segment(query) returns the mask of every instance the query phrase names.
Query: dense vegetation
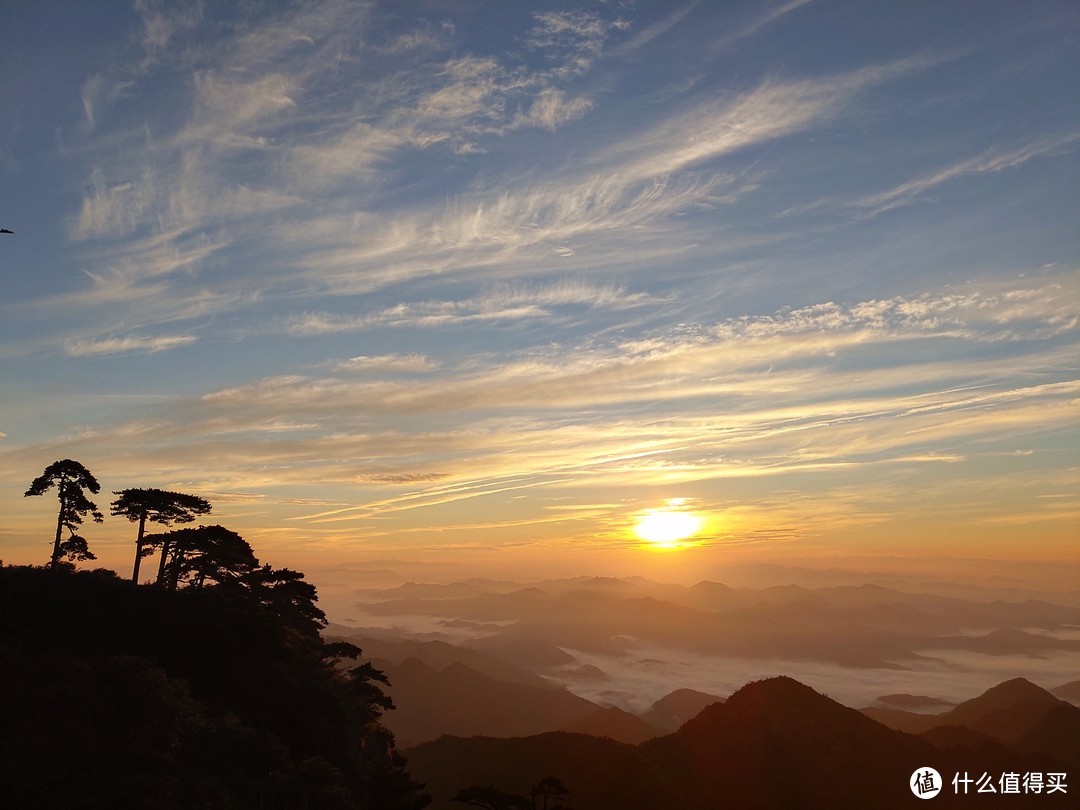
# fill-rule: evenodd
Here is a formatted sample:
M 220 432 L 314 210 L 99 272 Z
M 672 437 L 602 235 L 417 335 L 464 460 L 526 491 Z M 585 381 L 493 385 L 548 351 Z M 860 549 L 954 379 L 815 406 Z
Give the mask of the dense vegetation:
M 170 591 L 124 581 L 109 572 L 7 566 L 0 568 L 0 668 L 4 709 L 0 721 L 0 804 L 6 807 L 281 808 L 419 808 L 428 802 L 409 777 L 379 716 L 391 705 L 380 688 L 381 673 L 367 665 L 344 669 L 339 661 L 360 652 L 353 646 L 323 643 L 310 605 L 292 588 L 291 599 L 270 586 L 254 588 L 238 582 Z
M 237 533 L 216 525 L 146 535 L 145 523 L 190 523 L 211 510 L 210 503 L 196 496 L 153 489 L 118 490 L 110 512 L 138 523 L 133 581 L 123 581 L 109 570 L 75 571 L 75 563 L 95 559 L 78 530 L 86 515 L 101 523 L 103 516 L 85 494 L 101 491 L 95 477 L 78 462 L 68 459 L 52 463 L 30 486 L 25 495 L 38 496 L 55 487 L 59 503 L 55 534 L 47 567 L 0 567 L 0 806 L 18 808 L 354 808 L 358 810 L 401 810 L 424 807 L 430 800 L 409 776 L 381 717 L 392 704 L 381 688 L 387 678 L 369 664 L 345 665 L 362 651 L 348 643 L 327 643 L 319 633 L 326 625 L 314 588 L 300 572 L 263 565 Z M 160 549 L 157 578 L 152 585 L 138 585 L 139 561 Z

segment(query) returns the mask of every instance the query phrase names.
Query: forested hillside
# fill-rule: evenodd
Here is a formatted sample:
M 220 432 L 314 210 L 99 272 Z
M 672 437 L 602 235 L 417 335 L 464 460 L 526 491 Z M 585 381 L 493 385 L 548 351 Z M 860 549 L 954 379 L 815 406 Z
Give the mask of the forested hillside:
M 193 808 L 347 808 L 387 810 L 424 807 L 428 800 L 410 778 L 380 717 L 391 706 L 381 689 L 383 676 L 368 664 L 343 666 L 360 651 L 348 644 L 325 644 L 318 632 L 326 622 L 315 603 L 315 590 L 299 573 L 262 567 L 217 584 L 182 588 L 134 584 L 106 571 L 76 572 L 62 566 L 51 569 L 7 566 L 0 569 L 0 805 L 11 808 Z

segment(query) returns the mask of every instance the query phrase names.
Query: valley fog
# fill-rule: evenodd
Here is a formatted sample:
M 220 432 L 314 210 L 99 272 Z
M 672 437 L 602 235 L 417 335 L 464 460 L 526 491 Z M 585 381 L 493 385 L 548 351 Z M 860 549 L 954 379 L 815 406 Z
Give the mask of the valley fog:
M 411 656 L 425 661 L 425 645 L 483 653 L 531 671 L 549 684 L 599 704 L 639 714 L 677 688 L 725 697 L 750 681 L 786 674 L 850 707 L 873 706 L 883 695 L 922 694 L 953 705 L 1005 679 L 1023 677 L 1050 690 L 1073 679 L 1080 670 L 1080 612 L 1075 591 L 1040 593 L 1022 588 L 981 589 L 971 585 L 895 579 L 891 588 L 874 585 L 731 587 L 707 580 L 693 585 L 664 584 L 643 578 L 578 577 L 534 582 L 468 578 L 440 583 L 408 582 L 350 589 L 338 583 L 323 596 L 332 624 L 327 633 L 356 641 L 390 672 Z M 413 644 L 391 655 L 372 646 L 374 641 Z M 822 580 L 821 572 L 805 571 L 802 581 Z

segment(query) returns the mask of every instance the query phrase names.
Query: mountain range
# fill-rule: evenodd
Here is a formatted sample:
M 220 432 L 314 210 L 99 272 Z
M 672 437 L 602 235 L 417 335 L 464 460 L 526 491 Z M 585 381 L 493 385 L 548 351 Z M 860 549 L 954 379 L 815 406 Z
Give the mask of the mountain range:
M 1080 660 L 1080 608 L 1069 593 L 1058 603 L 1027 598 L 1010 601 L 987 592 L 982 600 L 871 585 L 845 585 L 811 588 L 789 585 L 742 590 L 708 580 L 689 586 L 660 583 L 643 578 L 581 577 L 528 583 L 473 578 L 448 584 L 406 583 L 395 587 L 355 589 L 352 614 L 340 614 L 348 623 L 329 627 L 329 635 L 356 643 L 392 678 L 401 707 L 399 734 L 413 744 L 463 729 L 441 723 L 439 711 L 409 718 L 410 692 L 435 689 L 445 667 L 457 662 L 494 681 L 544 689 L 564 689 L 595 704 L 594 708 L 618 707 L 668 732 L 704 706 L 680 713 L 676 722 L 644 716 L 652 703 L 680 686 L 710 695 L 710 703 L 748 681 L 776 674 L 791 675 L 853 707 L 872 706 L 882 720 L 892 711 L 901 728 L 910 727 L 904 713 L 939 713 L 1007 676 L 1020 675 L 1044 685 L 1060 684 L 1062 698 L 1079 700 L 1080 686 L 1066 682 Z M 503 736 L 524 731 L 508 727 L 494 714 L 475 733 Z M 394 670 L 413 657 L 436 672 L 412 670 L 397 678 Z M 554 716 L 544 730 L 560 730 L 584 717 Z M 640 729 L 625 740 L 638 740 Z
M 909 785 L 917 768 L 935 767 L 946 781 L 938 804 L 1023 807 L 1068 806 L 1078 791 L 996 796 L 976 792 L 981 775 L 1080 773 L 1080 709 L 1067 701 L 1078 699 L 1079 683 L 1060 676 L 1080 654 L 1080 611 L 1075 600 L 972 598 L 867 585 L 738 589 L 707 580 L 691 586 L 661 584 L 648 579 L 579 578 L 528 583 L 472 579 L 446 585 L 410 583 L 392 588 L 357 590 L 353 626 L 335 625 L 329 633 L 357 644 L 388 677 L 396 709 L 384 715 L 418 780 L 425 782 L 437 808 L 457 807 L 449 797 L 473 784 L 524 796 L 539 780 L 556 775 L 570 790 L 567 808 L 821 808 L 917 806 Z M 727 669 L 735 665 L 772 674 L 794 666 L 840 686 L 847 697 L 835 700 L 789 676 L 737 681 Z M 1052 693 L 1021 677 L 987 688 L 987 673 L 1014 670 L 1057 686 Z M 953 795 L 951 779 L 971 776 L 969 796 Z M 849 686 L 866 696 L 871 684 L 891 685 L 857 703 Z
M 955 597 L 901 591 L 874 585 L 807 588 L 791 585 L 741 591 L 709 580 L 685 587 L 641 579 L 579 578 L 524 584 L 479 579 L 442 585 L 408 583 L 394 588 L 357 590 L 356 612 L 370 622 L 391 617 L 407 623 L 409 616 L 439 621 L 449 640 L 468 633 L 472 645 L 512 653 L 513 660 L 526 661 L 545 643 L 550 660 L 529 662 L 554 667 L 567 649 L 609 655 L 623 655 L 642 643 L 706 655 L 725 655 L 751 658 L 819 661 L 848 668 L 903 669 L 938 657 L 944 651 L 1000 656 L 1046 657 L 1057 654 L 1080 654 L 1080 640 L 1063 631 L 1080 627 L 1080 606 L 1031 599 L 976 601 Z
M 1050 755 L 1065 762 L 1076 772 L 1080 772 L 1080 708 L 1057 698 L 1051 693 L 1022 678 L 1016 678 L 1002 683 L 944 713 L 932 715 L 918 714 L 898 710 L 862 709 L 865 714 L 892 728 L 919 735 L 949 747 L 994 741 L 1022 753 Z
M 1005 772 L 1050 774 L 1076 772 L 1076 762 L 1059 757 L 1059 745 L 1080 741 L 1079 711 L 1025 680 L 1010 680 L 940 716 L 950 724 L 937 727 L 962 733 L 912 735 L 888 727 L 789 678 L 779 677 L 747 684 L 722 702 L 712 703 L 675 731 L 632 746 L 609 738 L 565 731 L 510 738 L 445 736 L 405 751 L 413 776 L 426 783 L 435 810 L 456 806 L 448 797 L 470 784 L 490 784 L 503 791 L 520 793 L 545 776 L 556 775 L 569 790 L 568 806 L 598 810 L 642 810 L 663 807 L 697 810 L 716 808 L 912 808 L 919 801 L 909 786 L 914 774 L 930 766 L 945 778 L 939 806 L 1075 807 L 1075 792 L 1003 795 L 978 794 L 973 784 L 968 795 L 955 795 L 951 777 L 968 773 L 973 781 L 988 772 L 996 784 Z M 1011 723 L 1034 703 L 1045 707 L 1045 713 L 1021 729 Z M 1000 735 L 1011 735 L 1016 744 L 1007 743 Z
M 510 737 L 562 730 L 609 737 L 620 742 L 637 743 L 676 729 L 706 706 L 724 698 L 690 689 L 677 689 L 638 715 L 586 699 L 539 675 L 502 657 L 507 651 L 493 652 L 436 641 L 398 640 L 353 635 L 349 637 L 391 682 L 387 689 L 397 708 L 385 717 L 400 745 L 409 746 L 445 735 Z

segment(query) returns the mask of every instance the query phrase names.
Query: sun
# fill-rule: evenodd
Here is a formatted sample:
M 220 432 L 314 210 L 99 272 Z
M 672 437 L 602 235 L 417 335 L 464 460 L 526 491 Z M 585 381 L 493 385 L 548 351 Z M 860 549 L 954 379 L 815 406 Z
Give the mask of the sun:
M 702 528 L 704 521 L 702 517 L 682 508 L 686 499 L 671 499 L 664 508 L 646 510 L 640 514 L 634 527 L 635 535 L 657 548 L 678 548 L 681 542 L 697 534 Z

